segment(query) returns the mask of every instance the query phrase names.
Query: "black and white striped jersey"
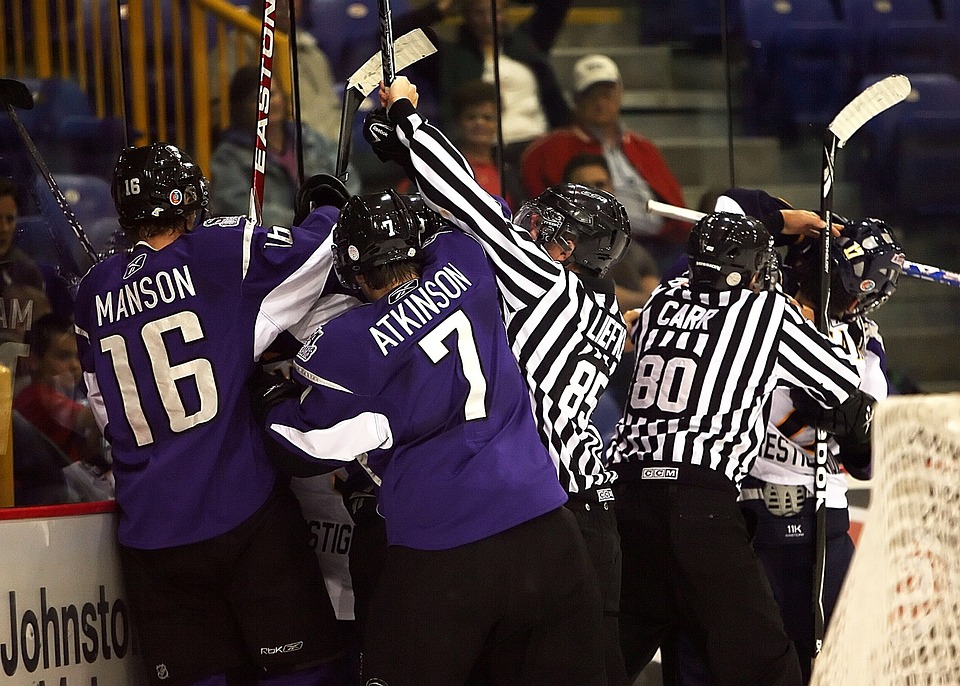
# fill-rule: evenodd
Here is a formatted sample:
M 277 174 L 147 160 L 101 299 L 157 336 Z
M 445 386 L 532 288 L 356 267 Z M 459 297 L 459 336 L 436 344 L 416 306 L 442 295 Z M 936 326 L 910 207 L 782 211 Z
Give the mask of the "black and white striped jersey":
M 724 291 L 694 291 L 681 279 L 657 290 L 645 306 L 631 335 L 637 346 L 637 361 L 623 419 L 618 424 L 612 448 L 614 464 L 656 461 L 700 465 L 722 472 L 738 486 L 759 455 L 765 437 L 770 397 L 777 386 L 801 387 L 825 407 L 837 406 L 857 390 L 860 374 L 850 359 L 816 330 L 781 292 L 755 293 L 744 288 Z
M 389 115 L 397 123 L 400 140 L 410 148 L 412 164 L 420 191 L 428 205 L 482 244 L 495 269 L 508 340 L 527 383 L 538 429 L 558 470 L 561 483 L 568 492 L 575 493 L 611 483 L 617 477 L 604 463 L 602 438 L 590 418 L 623 351 L 626 333 L 611 281 L 572 273 L 556 262 L 521 229 L 505 218 L 500 203 L 478 185 L 466 160 L 441 132 L 421 118 L 407 100 L 395 102 Z

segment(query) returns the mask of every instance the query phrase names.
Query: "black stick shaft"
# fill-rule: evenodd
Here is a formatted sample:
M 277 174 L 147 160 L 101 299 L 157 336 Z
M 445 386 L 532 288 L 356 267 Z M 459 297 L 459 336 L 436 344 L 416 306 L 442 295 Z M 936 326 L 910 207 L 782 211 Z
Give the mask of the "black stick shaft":
M 378 6 L 380 25 L 381 51 L 383 78 L 384 84 L 388 86 L 393 83 L 396 77 L 396 68 L 392 24 L 391 8 L 388 0 L 378 0 Z
M 502 109 L 501 84 L 499 58 L 500 48 L 500 33 L 498 4 L 497 0 L 491 0 L 491 14 L 493 49 L 493 72 L 496 97 L 495 102 L 496 106 L 497 134 L 496 155 L 501 195 L 506 195 L 505 186 L 505 160 L 502 121 Z
M 120 114 L 124 123 L 124 147 L 129 146 L 131 138 L 131 127 L 128 115 L 129 108 L 127 100 L 128 96 L 126 65 L 126 54 L 123 27 L 123 16 L 124 0 L 117 0 L 117 17 L 116 28 L 117 32 L 118 60 L 118 68 L 120 79 L 121 101 L 121 110 Z
M 289 0 L 288 4 L 289 16 L 289 45 L 291 61 L 292 99 L 292 109 L 295 128 L 295 145 L 297 160 L 298 177 L 297 182 L 298 187 L 302 184 L 305 177 L 303 147 L 303 134 L 301 110 L 301 94 L 300 90 L 296 11 L 295 6 L 298 0 Z
M 825 633 L 825 618 L 823 599 L 826 559 L 826 488 L 828 453 L 826 432 L 817 426 L 815 442 L 814 493 L 816 501 L 816 535 L 813 567 L 814 571 L 812 601 L 814 624 L 814 658 L 820 653 Z M 838 140 L 836 135 L 829 130 L 824 133 L 821 190 L 821 214 L 826 226 L 821 232 L 820 261 L 819 300 L 815 320 L 818 330 L 825 335 L 829 335 L 829 321 L 833 203 L 835 180 L 835 163 Z

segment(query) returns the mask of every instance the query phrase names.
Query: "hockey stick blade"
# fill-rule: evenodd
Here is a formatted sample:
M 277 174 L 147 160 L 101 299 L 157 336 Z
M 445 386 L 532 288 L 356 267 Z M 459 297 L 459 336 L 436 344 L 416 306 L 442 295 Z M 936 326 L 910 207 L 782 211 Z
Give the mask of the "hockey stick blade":
M 829 124 L 828 129 L 837 139 L 837 147 L 842 148 L 852 135 L 875 116 L 905 99 L 911 91 L 911 84 L 905 75 L 891 75 L 871 85 L 865 89 L 843 108 Z
M 960 287 L 960 273 L 948 271 L 941 268 L 905 260 L 899 268 L 903 276 L 954 287 Z M 696 210 L 676 206 L 649 199 L 646 212 L 667 218 L 694 223 L 706 215 Z
M 335 175 L 345 182 L 351 146 L 354 116 L 365 99 L 377 89 L 383 76 L 381 52 L 377 52 L 349 77 L 344 89 Z M 394 41 L 394 68 L 399 71 L 438 51 L 436 46 L 422 29 L 414 29 Z
M 28 110 L 34 108 L 34 99 L 32 94 L 28 87 L 22 82 L 12 79 L 4 78 L 0 80 L 0 104 L 6 105 L 10 105 L 19 109 L 23 109 Z
M 394 41 L 394 51 L 395 71 L 400 71 L 424 58 L 438 52 L 436 46 L 422 29 L 414 29 Z M 353 88 L 362 93 L 365 97 L 370 95 L 379 85 L 383 77 L 382 54 L 378 52 L 370 58 L 356 71 L 351 75 L 347 82 L 347 88 Z

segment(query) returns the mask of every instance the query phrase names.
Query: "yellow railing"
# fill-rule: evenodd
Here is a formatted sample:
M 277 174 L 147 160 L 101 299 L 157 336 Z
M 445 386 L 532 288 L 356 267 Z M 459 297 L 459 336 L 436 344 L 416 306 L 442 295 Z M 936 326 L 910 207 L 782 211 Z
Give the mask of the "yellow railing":
M 216 103 L 226 103 L 230 76 L 238 66 L 259 61 L 260 19 L 225 0 L 128 0 L 121 4 L 110 2 L 106 11 L 102 2 L 74 2 L 69 10 L 67 0 L 12 0 L 9 14 L 0 10 L 0 75 L 15 77 L 62 78 L 75 80 L 91 99 L 97 116 L 125 117 L 133 134 L 132 144 L 164 139 L 187 149 L 204 170 L 208 170 L 213 131 L 227 126 L 227 108 Z M 289 94 L 291 83 L 288 38 L 277 31 L 274 49 L 274 84 Z M 126 77 L 127 98 L 120 87 Z M 121 69 L 121 43 L 125 59 Z

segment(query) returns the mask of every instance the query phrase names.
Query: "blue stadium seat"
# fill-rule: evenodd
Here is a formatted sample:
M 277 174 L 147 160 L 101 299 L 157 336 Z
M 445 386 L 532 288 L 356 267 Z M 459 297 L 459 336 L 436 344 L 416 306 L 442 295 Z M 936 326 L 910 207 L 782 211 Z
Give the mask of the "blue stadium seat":
M 112 199 L 109 182 L 97 176 L 64 174 L 55 176 L 55 181 L 65 197 L 70 208 L 98 251 L 106 245 L 102 240 L 103 246 L 98 246 L 90 234 L 92 227 L 115 225 L 117 220 L 117 213 Z M 56 235 L 62 239 L 64 245 L 69 246 L 70 256 L 74 263 L 81 266 L 88 265 L 89 261 L 45 182 L 40 176 L 36 181 L 36 195 L 41 205 L 41 213 L 54 229 Z
M 329 60 L 331 68 L 337 80 L 343 82 L 371 56 L 379 50 L 379 24 L 378 5 L 376 0 L 360 0 L 348 3 L 341 0 L 309 0 L 304 3 L 298 19 L 306 29 L 310 31 Z M 391 10 L 394 20 L 410 11 L 410 3 L 406 0 L 391 0 Z
M 57 78 L 23 80 L 34 95 L 34 108 L 29 110 L 18 110 L 17 114 L 37 148 L 46 165 L 54 172 L 103 172 L 107 163 L 103 157 L 115 157 L 122 139 L 122 126 L 118 124 L 119 120 L 104 120 L 97 117 L 90 99 L 75 81 Z M 8 122 L 2 126 L 16 137 L 12 123 Z M 0 136 L 8 138 L 8 132 L 3 132 Z
M 907 100 L 878 115 L 865 126 L 866 154 L 865 174 L 861 185 L 863 206 L 868 213 L 879 214 L 960 215 L 960 95 L 960 79 L 950 74 L 925 74 L 908 74 L 913 89 Z M 871 77 L 863 83 L 864 87 L 880 77 Z
M 861 43 L 863 74 L 896 73 L 956 73 L 960 56 L 958 48 L 958 28 L 951 22 L 946 9 L 950 3 L 936 0 L 850 0 L 851 18 L 860 29 L 858 33 Z
M 841 0 L 807 0 L 791 2 L 780 0 L 740 0 L 740 23 L 748 65 L 743 79 L 744 123 L 748 133 L 792 135 L 802 126 L 825 126 L 854 94 L 858 71 L 856 36 L 845 5 Z
M 723 9 L 724 3 L 720 0 L 678 0 L 679 25 L 686 37 L 694 39 L 713 38 L 721 38 L 723 29 Z M 738 31 L 739 15 L 739 8 L 736 3 L 728 3 L 727 8 L 727 21 L 728 29 L 732 32 Z
M 69 175 L 65 174 L 55 177 L 58 186 L 64 194 L 73 212 L 82 223 L 107 218 L 116 218 L 117 214 L 111 193 L 110 184 L 102 178 L 88 175 Z

